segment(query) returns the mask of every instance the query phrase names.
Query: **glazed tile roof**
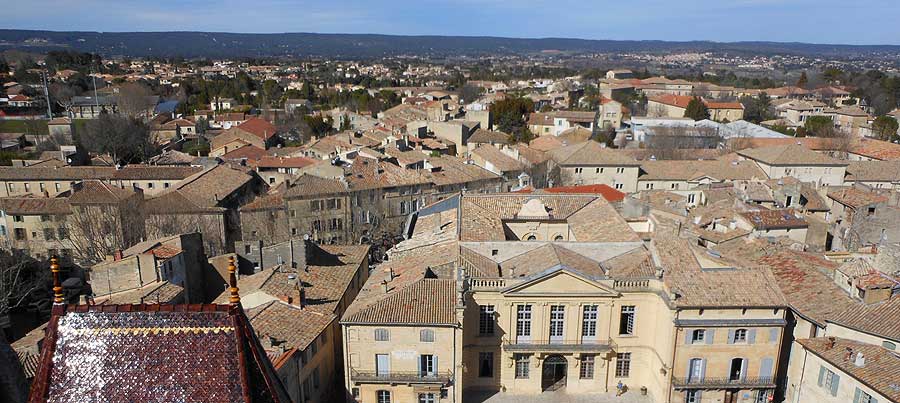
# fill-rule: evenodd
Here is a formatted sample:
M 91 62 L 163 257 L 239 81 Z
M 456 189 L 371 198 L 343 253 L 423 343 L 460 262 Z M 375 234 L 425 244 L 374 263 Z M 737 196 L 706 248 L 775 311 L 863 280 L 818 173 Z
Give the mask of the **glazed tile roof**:
M 32 386 L 29 402 L 80 402 L 87 401 L 122 402 L 149 401 L 257 402 L 291 402 L 252 331 L 246 317 L 238 306 L 210 305 L 140 305 L 74 306 L 54 305 L 39 365 Z
M 821 337 L 823 338 L 801 339 L 797 340 L 803 347 L 820 358 L 838 368 L 845 374 L 849 375 L 881 394 L 891 401 L 900 401 L 900 356 L 884 347 L 841 338 Z M 857 353 L 862 353 L 865 359 L 864 365 L 860 366 L 856 365 L 848 352 Z

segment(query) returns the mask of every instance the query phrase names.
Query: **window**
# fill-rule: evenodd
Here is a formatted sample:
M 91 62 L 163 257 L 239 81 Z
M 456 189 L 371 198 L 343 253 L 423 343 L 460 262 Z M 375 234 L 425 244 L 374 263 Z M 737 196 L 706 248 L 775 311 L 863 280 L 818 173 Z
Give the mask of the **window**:
M 622 306 L 621 309 L 620 320 L 619 335 L 634 335 L 635 306 Z
M 319 200 L 313 200 L 311 201 L 310 202 L 310 210 L 313 211 L 319 211 L 321 208 L 321 203 L 323 203 Z
M 592 379 L 594 376 L 594 364 L 595 356 L 591 355 L 582 355 L 580 361 L 580 379 Z
M 15 228 L 14 231 L 14 236 L 15 240 L 26 240 L 27 238 L 27 234 L 25 229 L 21 228 Z
M 42 222 L 46 222 L 50 221 L 50 217 L 47 215 L 41 215 L 40 217 L 40 221 Z
M 624 185 L 625 184 L 619 183 L 615 183 L 614 185 L 615 189 L 619 190 L 623 189 Z
M 733 344 L 742 343 L 746 343 L 747 341 L 747 329 L 736 329 L 734 332 L 733 336 L 732 341 Z
M 418 396 L 418 403 L 434 403 L 436 402 L 435 395 L 434 393 L 420 393 Z
M 564 237 L 563 236 L 558 234 L 559 235 L 554 236 L 553 241 L 558 242 L 564 241 Z
M 531 311 L 532 305 L 517 305 L 517 323 L 516 334 L 518 338 L 522 338 L 526 339 L 530 338 L 531 332 Z
M 616 364 L 615 377 L 628 377 L 630 373 L 631 352 L 625 353 L 616 353 Z
M 376 392 L 377 402 L 378 403 L 391 403 L 391 391 L 380 390 Z
M 45 240 L 54 240 L 55 238 L 55 233 L 52 228 L 44 228 L 43 231 L 43 236 Z
M 63 227 L 59 227 L 57 230 L 58 235 L 58 239 L 62 240 L 69 239 L 69 236 L 67 228 Z
M 152 182 L 148 182 L 147 187 L 148 185 L 148 189 L 153 189 L 154 187 L 154 183 Z
M 698 390 L 686 390 L 685 393 L 685 402 L 688 403 L 699 403 L 702 401 L 700 400 L 701 392 Z
M 537 239 L 537 238 L 534 234 L 530 234 L 526 236 L 526 240 L 529 241 L 536 241 Z
M 691 341 L 692 344 L 701 344 L 705 342 L 706 332 L 704 329 L 697 329 L 692 332 Z
M 583 305 L 582 332 L 582 339 L 594 339 L 596 336 L 598 313 L 598 305 Z
M 823 366 L 820 366 L 820 369 L 818 381 L 818 385 L 827 391 L 833 396 L 837 396 L 837 391 L 839 386 L 840 376 L 828 369 Z
M 601 168 L 596 168 L 595 173 L 602 173 L 603 171 L 603 169 Z
M 494 321 L 495 309 L 494 305 L 480 305 L 479 324 L 479 335 L 484 336 L 494 335 L 495 327 Z
M 856 388 L 854 395 L 854 399 L 853 403 L 877 403 L 877 400 L 867 393 L 858 388 Z
M 530 355 L 526 354 L 514 354 L 515 366 L 515 379 L 525 379 L 529 378 L 530 360 Z
M 575 168 L 575 173 L 578 174 L 582 173 L 583 168 Z
M 57 193 L 60 192 L 61 188 L 60 184 L 58 183 L 56 183 L 54 184 L 55 190 Z
M 252 252 L 252 248 L 250 244 L 246 244 L 248 245 L 245 245 L 245 254 L 250 254 Z
M 24 222 L 24 217 L 20 215 L 14 215 L 13 218 L 14 222 Z
M 654 188 L 654 184 L 652 183 L 647 183 L 646 185 L 646 189 L 651 190 Z
M 616 173 L 619 174 L 624 173 L 625 170 L 626 169 L 621 167 L 616 169 Z
M 489 378 L 493 377 L 493 352 L 479 352 L 479 377 L 485 378 Z
M 376 364 L 376 372 L 377 376 L 382 377 L 387 377 L 390 373 L 390 356 L 387 354 L 375 354 Z
M 889 350 L 896 350 L 896 344 L 888 341 L 883 341 L 882 344 L 883 347 Z
M 689 361 L 689 366 L 688 379 L 689 381 L 694 380 L 699 380 L 703 378 L 703 359 L 698 358 L 694 358 Z
M 388 329 L 375 329 L 374 332 L 374 336 L 376 341 L 389 341 L 390 339 L 390 334 Z
M 432 355 L 420 355 L 419 370 L 419 375 L 425 377 L 434 376 L 436 372 L 436 358 Z
M 564 336 L 565 307 L 561 305 L 554 305 L 550 307 L 550 327 L 549 332 L 551 341 L 556 340 L 562 340 Z
M 429 329 L 424 329 L 420 331 L 420 342 L 434 342 L 434 334 L 433 330 Z
M 729 373 L 729 381 L 736 381 L 744 379 L 746 376 L 746 370 L 747 360 L 740 358 L 733 358 L 731 361 L 731 365 Z

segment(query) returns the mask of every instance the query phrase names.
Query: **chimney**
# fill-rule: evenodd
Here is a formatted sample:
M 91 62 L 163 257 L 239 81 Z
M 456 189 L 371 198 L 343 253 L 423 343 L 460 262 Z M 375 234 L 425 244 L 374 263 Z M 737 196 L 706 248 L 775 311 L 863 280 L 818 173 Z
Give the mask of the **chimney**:
M 306 296 L 305 287 L 300 287 L 299 292 L 299 305 L 301 309 L 306 307 Z
M 383 280 L 382 283 L 382 287 L 383 291 L 385 294 L 388 293 L 389 289 L 388 284 L 388 280 Z
M 864 367 L 865 365 L 865 358 L 864 353 L 860 352 L 858 353 L 857 353 L 855 357 L 854 364 L 857 367 Z
M 123 257 L 122 254 L 123 253 L 121 249 L 115 249 L 113 257 L 114 257 L 114 261 L 118 261 L 122 260 Z
M 830 350 L 830 349 L 834 348 L 836 340 L 835 337 L 828 337 L 827 339 L 826 350 Z

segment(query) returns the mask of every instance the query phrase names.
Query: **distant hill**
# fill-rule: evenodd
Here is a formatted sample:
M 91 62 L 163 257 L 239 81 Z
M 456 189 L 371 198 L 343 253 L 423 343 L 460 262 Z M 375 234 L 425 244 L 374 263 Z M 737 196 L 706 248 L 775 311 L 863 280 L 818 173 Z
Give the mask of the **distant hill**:
M 626 52 L 721 51 L 755 54 L 786 54 L 847 57 L 870 55 L 874 53 L 900 53 L 900 45 L 836 45 L 768 42 L 730 42 L 691 41 L 687 42 L 596 40 L 556 38 L 529 39 L 493 37 L 439 36 L 410 36 L 363 34 L 327 34 L 305 33 L 261 34 L 195 32 L 68 32 L 0 29 L 0 50 L 15 49 L 39 52 L 65 48 L 86 52 L 134 57 L 165 56 L 224 58 L 229 57 L 292 57 L 315 56 L 342 58 L 362 58 L 398 55 L 431 55 L 440 56 L 527 53 L 550 51 L 575 52 Z

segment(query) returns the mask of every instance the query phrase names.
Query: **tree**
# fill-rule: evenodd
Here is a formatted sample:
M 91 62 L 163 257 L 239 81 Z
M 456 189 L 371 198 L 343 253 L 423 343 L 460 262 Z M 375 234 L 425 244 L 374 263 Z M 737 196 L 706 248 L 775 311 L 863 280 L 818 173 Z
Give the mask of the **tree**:
M 19 256 L 4 250 L 0 249 L 0 318 L 6 317 L 11 310 L 29 304 L 46 305 L 50 303 L 40 304 L 41 300 L 48 303 L 51 295 L 47 292 L 38 292 L 42 290 L 49 290 L 50 279 L 48 265 L 25 256 Z
M 769 119 L 770 114 L 769 110 L 770 106 L 770 98 L 764 91 L 755 97 L 749 96 L 744 96 L 739 99 L 744 108 L 744 120 L 746 120 L 756 124 Z
M 149 126 L 141 121 L 121 116 L 108 114 L 102 114 L 97 118 L 87 122 L 84 127 L 84 132 L 77 132 L 78 141 L 87 151 L 99 154 L 109 154 L 116 163 L 125 163 L 133 161 L 144 161 L 153 155 L 154 148 L 151 143 Z
M 807 86 L 809 81 L 807 75 L 805 71 L 803 71 L 800 76 L 796 84 L 796 86 L 800 88 L 804 88 Z
M 898 139 L 898 129 L 900 125 L 894 117 L 887 115 L 876 118 L 872 124 L 872 130 L 878 139 L 889 141 L 893 141 Z
M 321 116 L 310 116 L 308 115 L 303 117 L 303 120 L 310 129 L 316 138 L 323 136 L 329 132 L 332 128 L 332 123 L 330 122 L 330 118 L 326 119 Z
M 685 110 L 684 116 L 692 119 L 696 121 L 702 120 L 710 118 L 710 114 L 707 106 L 703 102 L 701 98 L 697 97 L 693 97 L 689 102 Z
M 460 98 L 467 103 L 471 103 L 477 99 L 483 92 L 482 88 L 470 84 L 466 84 L 460 88 Z
M 526 122 L 527 116 L 534 111 L 534 103 L 530 98 L 516 97 L 512 97 L 496 102 L 491 106 L 491 112 L 496 120 L 498 129 L 501 131 L 508 133 L 516 139 L 523 139 L 529 137 L 530 132 L 524 133 L 527 131 Z
M 825 138 L 835 137 L 836 132 L 834 128 L 833 120 L 829 117 L 825 116 L 811 116 L 807 118 L 803 127 L 806 135 L 809 135 L 819 137 L 827 137 Z
M 152 94 L 147 86 L 137 83 L 128 83 L 119 87 L 119 91 L 116 97 L 116 101 L 119 113 L 130 118 L 134 118 L 148 115 L 153 107 L 155 106 Z

